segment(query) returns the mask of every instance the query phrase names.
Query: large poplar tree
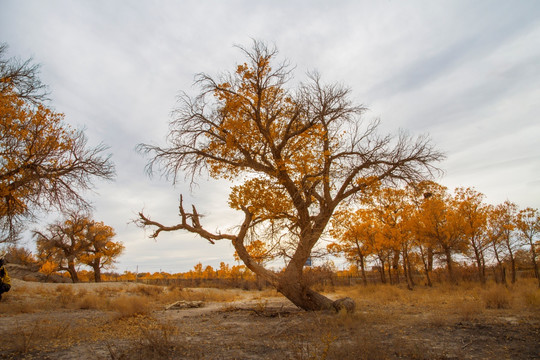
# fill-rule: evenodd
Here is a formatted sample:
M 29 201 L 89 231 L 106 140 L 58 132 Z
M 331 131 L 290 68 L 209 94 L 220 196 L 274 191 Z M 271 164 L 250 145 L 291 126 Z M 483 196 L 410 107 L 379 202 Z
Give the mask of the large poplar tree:
M 229 205 L 243 213 L 243 220 L 235 233 L 213 233 L 205 229 L 195 205 L 188 212 L 180 202 L 180 222 L 172 227 L 153 220 L 146 214 L 140 212 L 139 225 L 154 228 L 153 238 L 163 231 L 185 230 L 199 235 L 212 243 L 219 240 L 231 241 L 238 256 L 249 269 L 275 286 L 277 290 L 298 306 L 306 310 L 331 309 L 333 301 L 309 288 L 303 272 L 306 261 L 325 230 L 337 206 L 354 198 L 365 196 L 365 190 L 375 183 L 416 182 L 430 176 L 436 169 L 433 164 L 444 156 L 432 146 L 426 136 L 413 138 L 402 131 L 395 136 L 378 134 L 378 121 L 367 122 L 361 118 L 366 109 L 352 102 L 349 89 L 337 84 L 324 84 L 317 73 L 310 74 L 307 81 L 292 89 L 287 86 L 292 76 L 292 67 L 286 62 L 278 62 L 276 49 L 255 41 L 250 49 L 240 48 L 245 56 L 245 62 L 238 65 L 234 71 L 217 77 L 201 74 L 196 78 L 200 91 L 196 97 L 182 95 L 171 122 L 167 146 L 140 145 L 140 150 L 153 156 L 148 168 L 152 173 L 156 166 L 176 182 L 181 173 L 194 178 L 206 170 L 212 178 L 245 179 L 243 183 L 232 188 Z M 270 242 L 289 259 L 285 269 L 279 274 L 269 270 L 254 259 L 246 247 L 254 240 Z

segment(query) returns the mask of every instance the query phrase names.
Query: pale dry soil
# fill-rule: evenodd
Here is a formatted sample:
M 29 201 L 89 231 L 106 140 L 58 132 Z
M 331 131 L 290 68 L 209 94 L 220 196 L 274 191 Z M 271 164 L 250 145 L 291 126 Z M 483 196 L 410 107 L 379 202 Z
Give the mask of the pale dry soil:
M 358 302 L 355 314 L 325 312 L 306 312 L 299 310 L 284 298 L 271 291 L 212 290 L 198 289 L 179 291 L 152 287 L 147 292 L 143 285 L 121 283 L 91 284 L 43 284 L 14 279 L 13 291 L 6 294 L 0 305 L 0 359 L 341 359 L 540 359 L 540 308 L 533 302 L 531 306 L 521 306 L 516 299 L 507 309 L 486 309 L 479 297 L 482 290 L 472 290 L 460 296 L 451 292 L 420 289 L 410 292 L 401 289 L 355 288 L 326 293 L 334 299 L 348 294 Z M 133 296 L 144 300 L 140 314 L 115 309 L 115 300 L 121 296 Z M 172 302 L 176 300 L 205 300 L 202 308 L 165 310 L 166 305 Z M 81 300 L 86 296 L 92 296 L 94 300 L 90 305 Z

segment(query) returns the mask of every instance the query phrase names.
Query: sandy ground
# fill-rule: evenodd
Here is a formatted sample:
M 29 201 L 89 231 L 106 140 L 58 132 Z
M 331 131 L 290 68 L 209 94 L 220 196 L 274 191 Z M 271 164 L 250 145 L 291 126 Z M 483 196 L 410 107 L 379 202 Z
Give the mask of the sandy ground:
M 420 304 L 410 301 L 373 301 L 368 298 L 357 300 L 358 307 L 355 314 L 337 314 L 330 312 L 305 312 L 298 309 L 285 299 L 267 293 L 221 290 L 226 296 L 220 297 L 217 289 L 200 308 L 174 310 L 165 310 L 165 306 L 173 300 L 170 294 L 152 294 L 153 290 L 143 296 L 144 286 L 130 283 L 45 284 L 14 279 L 14 291 L 7 294 L 0 304 L 0 359 L 295 359 L 540 359 L 540 316 L 538 308 L 517 311 L 512 309 L 482 310 L 475 314 L 475 310 L 452 312 L 449 307 Z M 122 295 L 147 299 L 145 311 L 140 314 L 124 314 L 115 309 L 115 299 Z M 80 305 L 82 297 L 91 295 L 99 299 L 96 306 Z M 188 293 L 194 299 L 207 290 L 195 289 Z M 66 293 L 71 294 L 70 302 L 65 304 Z

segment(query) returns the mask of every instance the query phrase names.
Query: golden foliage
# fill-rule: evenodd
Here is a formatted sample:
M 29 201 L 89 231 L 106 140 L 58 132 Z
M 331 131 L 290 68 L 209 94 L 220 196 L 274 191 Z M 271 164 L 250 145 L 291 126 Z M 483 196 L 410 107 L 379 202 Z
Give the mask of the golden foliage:
M 0 182 L 0 217 L 22 214 L 26 213 L 30 203 L 40 201 L 34 197 L 41 195 L 36 187 L 37 181 L 46 168 L 45 180 L 51 183 L 61 177 L 69 164 L 75 160 L 71 155 L 70 151 L 74 146 L 76 133 L 63 123 L 64 115 L 60 113 L 56 113 L 40 104 L 36 106 L 25 101 L 12 91 L 5 91 L 0 98 L 0 147 L 3 149 L 1 153 Z
M 115 235 L 114 228 L 93 220 L 87 216 L 75 213 L 71 213 L 64 221 L 59 221 L 48 226 L 46 232 L 35 231 L 37 247 L 45 270 L 51 272 L 62 270 L 67 270 L 75 283 L 79 280 L 75 265 L 82 264 L 90 266 L 94 271 L 94 280 L 97 282 L 101 281 L 101 269 L 112 267 L 117 257 L 124 251 L 124 245 L 120 242 L 112 241 Z M 57 266 L 53 270 L 53 264 Z

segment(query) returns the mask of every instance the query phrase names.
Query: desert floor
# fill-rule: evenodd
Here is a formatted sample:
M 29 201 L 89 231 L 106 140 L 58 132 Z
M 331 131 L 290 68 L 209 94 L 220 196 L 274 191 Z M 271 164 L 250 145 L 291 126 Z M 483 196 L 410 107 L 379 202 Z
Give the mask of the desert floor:
M 233 289 L 185 289 L 128 283 L 49 284 L 13 279 L 13 289 L 0 301 L 0 359 L 312 359 L 540 359 L 540 293 L 534 281 L 523 280 L 507 288 L 496 285 L 463 284 L 458 286 L 437 285 L 432 288 L 420 286 L 411 291 L 399 286 L 360 286 L 326 290 L 325 295 L 335 299 L 348 295 L 357 301 L 356 313 L 312 312 L 301 311 L 274 291 L 245 291 Z M 166 310 L 167 306 L 179 300 L 202 307 Z

